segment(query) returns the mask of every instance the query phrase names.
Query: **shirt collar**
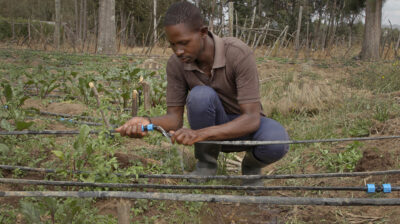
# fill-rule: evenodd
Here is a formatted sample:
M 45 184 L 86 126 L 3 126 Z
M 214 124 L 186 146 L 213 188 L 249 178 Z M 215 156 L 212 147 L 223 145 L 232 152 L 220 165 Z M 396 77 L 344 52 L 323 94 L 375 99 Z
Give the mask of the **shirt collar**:
M 214 50 L 215 48 L 214 58 L 213 69 L 224 67 L 226 65 L 226 61 L 224 49 L 224 43 L 223 39 L 219 37 L 213 33 L 209 31 L 209 34 L 212 38 L 214 42 Z M 184 70 L 196 70 L 201 71 L 195 63 L 183 63 L 184 67 Z

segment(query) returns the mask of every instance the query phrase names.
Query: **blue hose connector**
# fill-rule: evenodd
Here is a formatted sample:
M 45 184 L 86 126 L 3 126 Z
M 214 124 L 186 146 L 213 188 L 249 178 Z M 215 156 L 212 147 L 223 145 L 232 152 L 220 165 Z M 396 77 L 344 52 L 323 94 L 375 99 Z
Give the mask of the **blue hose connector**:
M 143 124 L 141 129 L 143 131 L 141 132 L 148 131 L 153 131 L 154 129 L 154 125 L 152 124 L 151 124 L 144 126 Z
M 60 118 L 60 121 L 65 121 L 65 118 Z
M 375 184 L 368 184 L 366 185 L 367 187 L 367 193 L 375 193 L 376 191 L 376 189 Z
M 382 184 L 383 192 L 386 193 L 391 193 L 391 184 Z

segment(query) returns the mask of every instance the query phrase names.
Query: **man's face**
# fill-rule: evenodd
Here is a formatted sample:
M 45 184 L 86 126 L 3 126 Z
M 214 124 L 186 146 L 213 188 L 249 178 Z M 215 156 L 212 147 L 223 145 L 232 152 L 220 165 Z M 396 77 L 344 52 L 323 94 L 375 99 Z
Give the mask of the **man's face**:
M 171 47 L 174 52 L 182 62 L 187 63 L 191 63 L 195 61 L 204 49 L 204 40 L 206 34 L 200 31 L 194 31 L 189 28 L 183 23 L 178 24 L 165 27 L 166 35 Z

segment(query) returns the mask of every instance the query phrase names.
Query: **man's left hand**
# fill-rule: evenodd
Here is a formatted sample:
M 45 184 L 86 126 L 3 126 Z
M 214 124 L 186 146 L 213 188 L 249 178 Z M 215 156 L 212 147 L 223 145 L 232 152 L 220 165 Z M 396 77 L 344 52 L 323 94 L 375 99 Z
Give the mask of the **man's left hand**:
M 175 132 L 170 130 L 172 144 L 173 143 L 177 142 L 179 144 L 188 145 L 192 145 L 197 142 L 199 142 L 205 140 L 205 137 L 198 131 L 190 129 L 184 128 L 180 129 Z

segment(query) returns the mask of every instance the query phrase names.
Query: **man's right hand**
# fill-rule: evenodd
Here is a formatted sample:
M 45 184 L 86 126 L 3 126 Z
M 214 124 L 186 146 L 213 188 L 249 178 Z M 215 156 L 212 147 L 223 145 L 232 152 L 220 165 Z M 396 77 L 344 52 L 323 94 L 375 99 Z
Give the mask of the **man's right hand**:
M 144 126 L 150 124 L 150 122 L 148 118 L 144 117 L 134 117 L 128 121 L 123 125 L 122 126 L 117 128 L 115 131 L 121 134 L 121 136 L 128 136 L 132 138 L 141 138 L 147 134 L 147 132 L 142 132 L 142 130 L 141 128 L 143 124 Z

